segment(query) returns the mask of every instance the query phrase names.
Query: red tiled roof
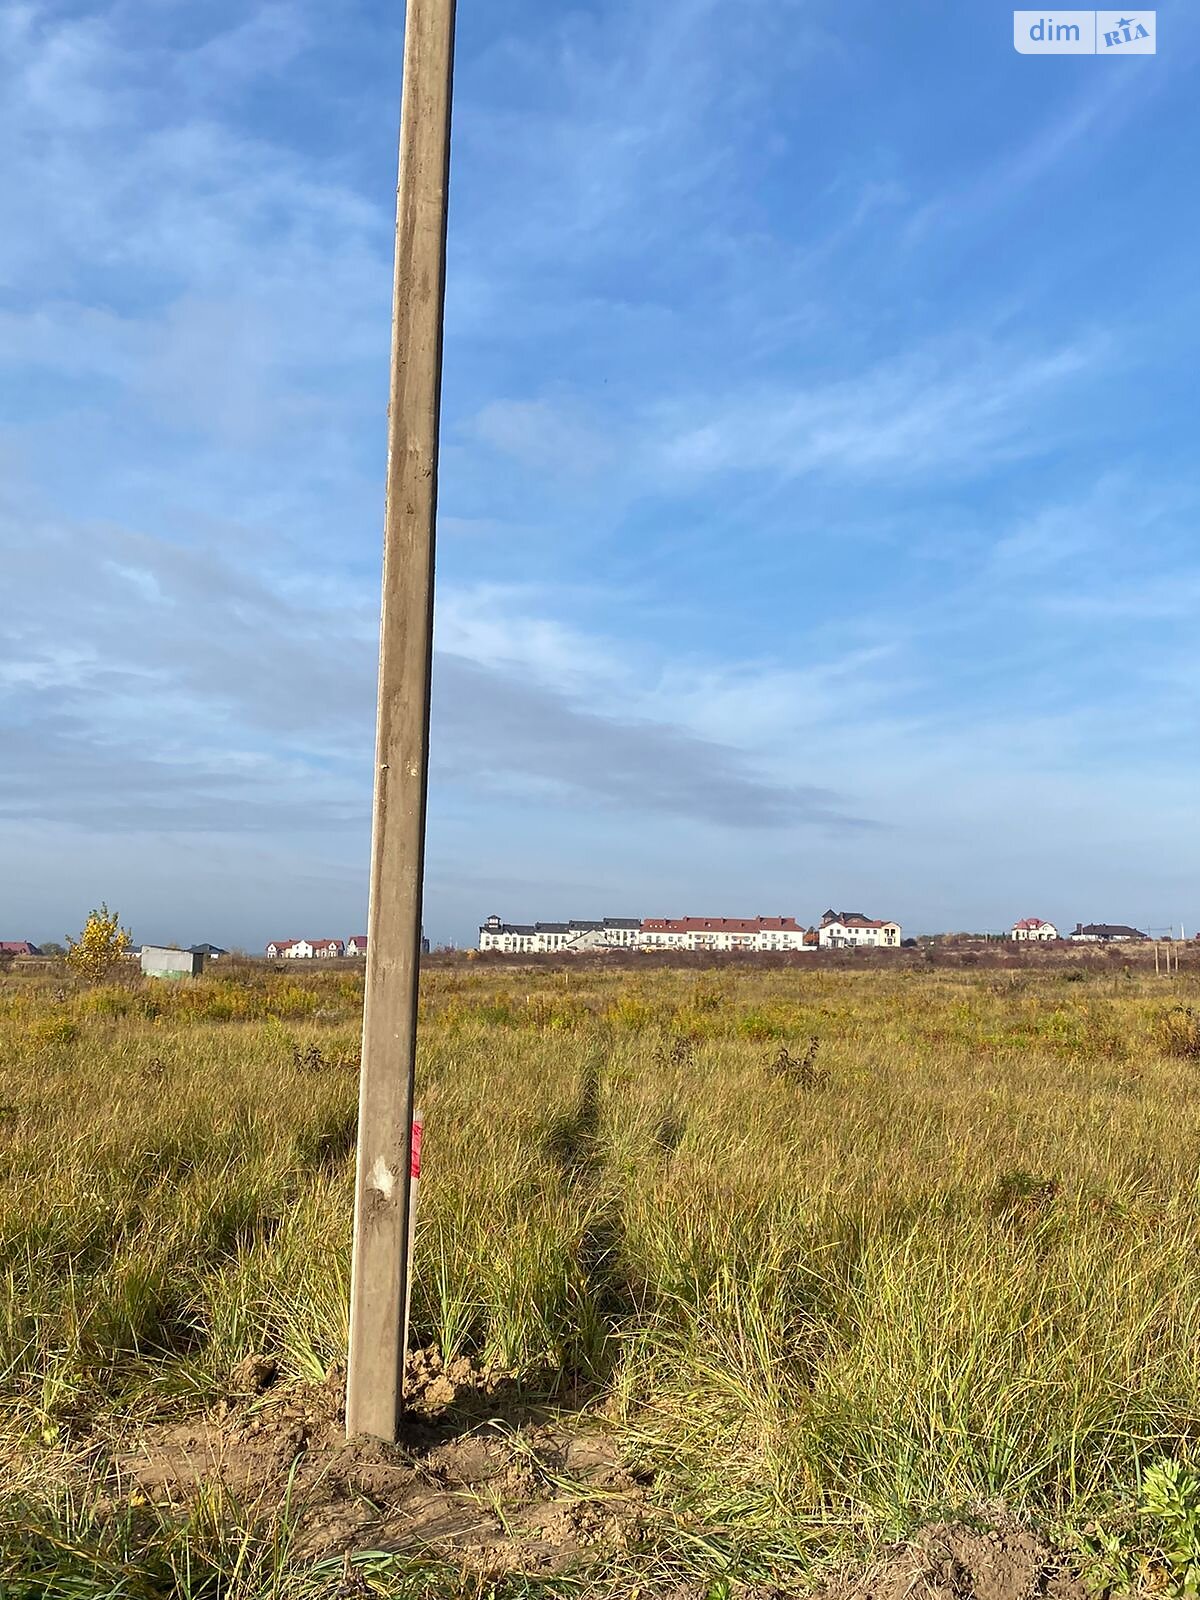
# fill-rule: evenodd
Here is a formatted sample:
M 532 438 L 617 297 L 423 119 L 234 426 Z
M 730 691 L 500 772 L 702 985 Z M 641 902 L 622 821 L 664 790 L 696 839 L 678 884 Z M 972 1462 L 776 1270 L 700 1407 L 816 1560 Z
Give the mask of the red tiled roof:
M 763 917 L 752 919 L 730 918 L 705 918 L 687 917 L 678 919 L 644 919 L 641 925 L 643 931 L 684 933 L 689 932 L 706 932 L 755 933 L 761 931 L 786 931 L 798 933 L 802 932 L 794 917 Z
M 1041 919 L 1035 918 L 1027 918 L 1016 922 L 1013 926 L 1013 931 L 1021 930 L 1027 931 L 1050 925 Z
M 286 949 L 299 942 L 301 942 L 295 939 L 282 939 L 270 941 L 268 948 L 274 947 L 278 950 Z
M 0 954 L 25 955 L 33 955 L 38 953 L 34 945 L 27 941 L 0 941 Z

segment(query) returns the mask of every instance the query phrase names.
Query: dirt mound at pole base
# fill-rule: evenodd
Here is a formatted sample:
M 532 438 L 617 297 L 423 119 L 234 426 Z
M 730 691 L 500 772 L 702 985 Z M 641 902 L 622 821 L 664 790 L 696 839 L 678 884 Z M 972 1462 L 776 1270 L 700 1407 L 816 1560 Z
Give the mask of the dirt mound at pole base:
M 1086 1600 L 1086 1590 L 1061 1553 L 1030 1527 L 1014 1523 L 984 1529 L 963 1524 L 937 1523 L 922 1530 L 911 1542 L 893 1549 L 868 1568 L 825 1586 L 821 1600 L 1036 1600 Z
M 250 1512 L 270 1518 L 286 1501 L 298 1532 L 296 1553 L 315 1558 L 361 1549 L 426 1551 L 488 1574 L 561 1571 L 600 1551 L 625 1548 L 639 1537 L 650 1514 L 644 1489 L 625 1468 L 613 1442 L 585 1414 L 568 1417 L 522 1395 L 510 1376 L 460 1361 L 444 1365 L 434 1351 L 410 1357 L 409 1412 L 397 1443 L 344 1438 L 344 1373 L 335 1370 L 323 1386 L 271 1386 L 250 1400 L 267 1369 L 247 1363 L 236 1373 L 230 1397 L 203 1417 L 158 1425 L 115 1458 L 114 1503 L 133 1495 L 167 1509 L 185 1510 L 211 1484 L 218 1484 Z
M 517 1384 L 511 1375 L 458 1359 L 448 1364 L 432 1349 L 410 1356 L 407 1384 L 408 1412 L 397 1444 L 344 1436 L 344 1371 L 335 1368 L 323 1385 L 285 1385 L 269 1357 L 249 1357 L 233 1375 L 228 1398 L 201 1417 L 160 1424 L 113 1457 L 112 1504 L 146 1502 L 183 1512 L 214 1483 L 235 1497 L 245 1511 L 269 1521 L 286 1503 L 299 1557 L 313 1560 L 363 1550 L 428 1553 L 484 1577 L 563 1572 L 603 1554 L 651 1545 L 664 1526 L 647 1493 L 652 1474 L 630 1469 L 598 1414 L 550 1405 Z M 934 1523 L 868 1565 L 825 1580 L 811 1600 L 1088 1600 L 1066 1557 L 1037 1532 L 995 1508 L 980 1508 L 980 1522 Z M 682 1600 L 702 1600 L 708 1589 L 647 1584 L 644 1592 Z M 734 1587 L 741 1600 L 783 1600 L 782 1590 L 754 1584 Z

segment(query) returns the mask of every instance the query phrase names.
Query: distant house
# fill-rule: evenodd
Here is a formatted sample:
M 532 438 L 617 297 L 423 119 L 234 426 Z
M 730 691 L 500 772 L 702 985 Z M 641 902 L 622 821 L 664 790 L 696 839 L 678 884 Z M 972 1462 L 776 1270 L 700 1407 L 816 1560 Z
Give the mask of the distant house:
M 1084 925 L 1077 922 L 1075 930 L 1069 937 L 1076 942 L 1099 942 L 1103 943 L 1116 942 L 1143 941 L 1148 940 L 1149 935 L 1127 925 L 1093 924 Z
M 28 941 L 0 941 L 0 956 L 16 957 L 21 956 L 36 956 L 41 953 L 38 947 Z
M 289 962 L 315 962 L 339 955 L 346 955 L 346 948 L 340 939 L 272 939 L 267 949 L 267 961 L 274 962 L 275 958 L 280 957 Z
M 829 909 L 823 914 L 817 933 L 820 948 L 899 948 L 901 941 L 901 926 L 894 921 L 869 919 L 860 912 L 839 912 Z
M 1055 941 L 1060 937 L 1056 926 L 1049 922 L 1036 918 L 1025 918 L 1014 924 L 1009 937 L 1014 941 L 1042 942 Z
M 200 955 L 209 960 L 215 960 L 228 955 L 228 950 L 210 943 L 201 943 L 188 948 L 190 953 Z
M 324 959 L 340 957 L 346 953 L 343 941 L 336 939 L 297 939 L 273 941 L 265 948 L 268 959 L 284 958 L 289 959 Z

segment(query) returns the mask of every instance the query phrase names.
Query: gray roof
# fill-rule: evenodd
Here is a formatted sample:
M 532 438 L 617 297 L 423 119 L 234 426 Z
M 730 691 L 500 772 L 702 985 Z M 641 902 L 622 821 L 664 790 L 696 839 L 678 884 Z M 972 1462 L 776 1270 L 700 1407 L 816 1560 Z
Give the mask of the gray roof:
M 568 922 L 538 922 L 534 924 L 513 924 L 505 922 L 491 922 L 480 925 L 480 933 L 523 935 L 598 932 L 617 929 L 641 930 L 641 919 L 605 918 L 601 920 L 572 919 Z

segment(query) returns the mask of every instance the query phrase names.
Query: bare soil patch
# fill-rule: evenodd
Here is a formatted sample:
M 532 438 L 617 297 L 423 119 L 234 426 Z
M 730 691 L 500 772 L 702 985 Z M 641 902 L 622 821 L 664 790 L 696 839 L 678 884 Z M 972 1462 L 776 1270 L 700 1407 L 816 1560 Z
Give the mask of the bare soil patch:
M 299 1552 L 316 1558 L 361 1549 L 425 1552 L 492 1576 L 512 1571 L 558 1572 L 604 1551 L 625 1549 L 639 1540 L 651 1516 L 644 1485 L 628 1470 L 597 1416 L 570 1417 L 524 1399 L 510 1377 L 459 1361 L 444 1367 L 435 1352 L 421 1352 L 409 1359 L 411 1410 L 398 1443 L 344 1438 L 343 1373 L 335 1371 L 324 1386 L 277 1388 L 271 1364 L 261 1357 L 238 1370 L 234 1393 L 205 1416 L 152 1427 L 115 1459 L 114 1499 L 137 1497 L 165 1508 L 185 1508 L 215 1482 L 249 1509 L 273 1516 L 287 1503 L 299 1529 Z
M 981 1528 L 959 1523 L 936 1523 L 922 1530 L 912 1541 L 888 1550 L 875 1564 L 825 1586 L 821 1600 L 1038 1600 L 1086 1600 L 1087 1592 L 1065 1556 L 1037 1532 L 1022 1524 L 1002 1522 L 998 1527 Z

